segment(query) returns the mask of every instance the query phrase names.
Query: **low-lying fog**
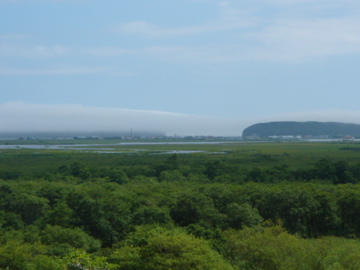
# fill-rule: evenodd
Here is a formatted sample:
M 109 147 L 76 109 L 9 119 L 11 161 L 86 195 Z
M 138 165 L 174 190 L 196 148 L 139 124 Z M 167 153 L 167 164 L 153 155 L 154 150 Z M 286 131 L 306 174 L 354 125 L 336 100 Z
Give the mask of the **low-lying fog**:
M 284 115 L 279 115 L 265 116 L 261 118 L 245 119 L 235 114 L 233 118 L 218 118 L 202 116 L 196 116 L 156 111 L 147 111 L 112 108 L 91 107 L 87 106 L 72 104 L 51 105 L 31 104 L 19 102 L 8 103 L 0 104 L 0 132 L 46 132 L 50 131 L 55 132 L 77 131 L 82 132 L 103 131 L 101 132 L 114 131 L 138 131 L 159 132 L 168 135 L 180 135 L 178 136 L 195 135 L 230 136 L 241 136 L 243 129 L 250 125 L 260 122 L 277 121 L 332 121 L 352 123 L 359 123 L 360 116 L 360 112 L 329 111 L 309 112 L 291 113 Z

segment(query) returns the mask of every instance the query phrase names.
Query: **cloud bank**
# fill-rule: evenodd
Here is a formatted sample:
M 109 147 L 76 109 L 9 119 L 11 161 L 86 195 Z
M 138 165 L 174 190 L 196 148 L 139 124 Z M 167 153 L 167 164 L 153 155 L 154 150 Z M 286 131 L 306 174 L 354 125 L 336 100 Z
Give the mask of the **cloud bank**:
M 353 123 L 359 123 L 360 115 L 360 111 L 320 111 L 289 113 L 288 114 L 267 116 L 266 117 L 249 119 L 233 118 L 218 118 L 186 115 L 167 112 L 134 110 L 115 108 L 108 108 L 94 107 L 72 104 L 47 105 L 18 102 L 12 102 L 8 103 L 0 104 L 0 132 L 65 132 L 72 131 L 85 132 L 94 131 L 105 132 L 107 131 L 112 132 L 117 131 L 122 132 L 132 130 L 136 131 L 163 132 L 168 135 L 178 135 L 182 136 L 193 135 L 234 136 L 241 136 L 243 130 L 248 126 L 259 122 L 280 121 L 331 121 Z
M 166 112 L 154 111 L 147 111 L 112 108 L 89 107 L 80 105 L 69 104 L 55 105 L 47 105 L 33 104 L 18 102 L 12 102 L 10 103 L 0 104 L 0 127 L 1 131 L 16 131 L 20 132 L 27 131 L 45 132 L 50 131 L 62 132 L 67 131 L 112 131 L 127 131 L 131 129 L 135 131 L 140 131 L 163 132 L 169 135 L 241 135 L 243 128 L 234 120 L 185 115 Z

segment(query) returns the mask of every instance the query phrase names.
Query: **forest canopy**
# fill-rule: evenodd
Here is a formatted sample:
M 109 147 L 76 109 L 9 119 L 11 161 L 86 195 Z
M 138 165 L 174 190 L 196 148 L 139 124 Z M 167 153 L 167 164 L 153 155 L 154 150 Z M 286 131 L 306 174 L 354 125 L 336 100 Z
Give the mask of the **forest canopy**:
M 180 149 L 190 148 L 204 151 L 187 154 L 158 154 L 174 145 L 155 145 L 149 152 L 113 154 L 98 152 L 80 152 L 73 151 L 12 149 L 2 151 L 0 162 L 0 269 L 93 269 L 251 269 L 321 269 L 360 269 L 360 220 L 358 216 L 360 209 L 360 164 L 357 143 L 344 142 L 327 144 L 279 143 L 233 144 L 176 146 Z

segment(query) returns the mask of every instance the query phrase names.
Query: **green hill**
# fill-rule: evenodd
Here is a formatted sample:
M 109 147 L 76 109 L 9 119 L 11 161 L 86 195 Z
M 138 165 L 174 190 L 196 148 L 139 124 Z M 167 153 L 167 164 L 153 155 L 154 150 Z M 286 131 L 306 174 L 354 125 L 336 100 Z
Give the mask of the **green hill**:
M 360 137 L 360 125 L 356 124 L 333 122 L 314 122 L 316 121 L 306 122 L 282 121 L 280 122 L 276 122 L 258 123 L 248 127 L 244 130 L 242 136 L 245 137 L 256 136 L 262 138 L 272 136 L 284 136 L 288 135 L 295 136 L 299 135 L 306 136 L 318 136 L 341 137 L 347 136 Z

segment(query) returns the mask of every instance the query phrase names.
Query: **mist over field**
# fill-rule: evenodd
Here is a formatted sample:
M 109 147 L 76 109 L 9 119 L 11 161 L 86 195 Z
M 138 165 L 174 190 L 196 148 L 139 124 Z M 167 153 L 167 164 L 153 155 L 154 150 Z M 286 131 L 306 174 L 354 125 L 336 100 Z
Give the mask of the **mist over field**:
M 158 134 L 185 136 L 207 135 L 216 136 L 241 136 L 243 130 L 250 125 L 261 122 L 278 121 L 330 121 L 352 123 L 359 123 L 360 112 L 326 111 L 295 113 L 283 115 L 271 115 L 260 118 L 241 118 L 241 116 L 235 116 L 232 118 L 220 118 L 179 114 L 168 112 L 123 109 L 119 108 L 108 108 L 94 107 L 72 104 L 44 105 L 17 102 L 0 104 L 0 132 L 74 132 L 83 133 L 89 135 L 98 135 L 94 133 L 108 132 L 115 135 L 118 132 L 148 132 Z
M 80 105 L 43 105 L 19 103 L 8 103 L 0 105 L 0 117 L 1 131 L 22 132 L 26 131 L 35 132 L 66 132 L 70 131 L 75 132 L 120 132 L 128 131 L 139 132 L 159 132 L 169 135 L 232 135 L 240 136 L 243 128 L 237 120 L 185 115 L 166 112 L 152 111 L 131 110 L 114 108 L 89 107 Z

